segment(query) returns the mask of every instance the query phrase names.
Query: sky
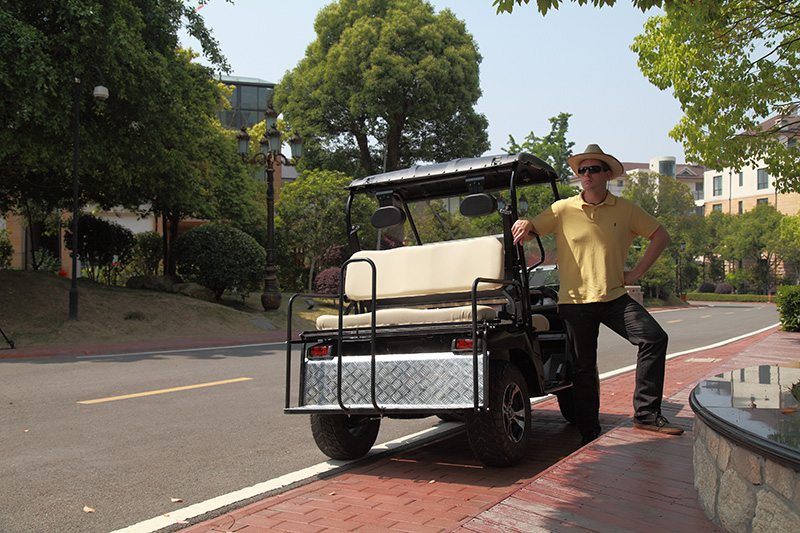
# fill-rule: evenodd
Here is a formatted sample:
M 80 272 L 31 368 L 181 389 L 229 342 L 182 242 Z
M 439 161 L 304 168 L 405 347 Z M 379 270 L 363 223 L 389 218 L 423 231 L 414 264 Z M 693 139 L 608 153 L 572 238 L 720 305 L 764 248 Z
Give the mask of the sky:
M 534 0 L 529 5 L 517 6 L 512 14 L 496 14 L 491 0 L 429 0 L 437 12 L 447 8 L 465 23 L 483 58 L 480 68 L 480 85 L 483 93 L 475 108 L 489 120 L 490 155 L 504 152 L 511 134 L 520 145 L 529 133 L 542 137 L 551 131 L 549 119 L 563 112 L 572 114 L 566 140 L 574 142 L 573 153 L 581 153 L 588 144 L 596 143 L 623 162 L 648 162 L 652 157 L 673 156 L 679 164 L 685 162 L 682 146 L 667 135 L 681 118 L 680 104 L 669 91 L 661 91 L 648 82 L 637 66 L 637 56 L 630 49 L 634 37 L 642 33 L 647 18 L 660 12 L 651 9 L 645 14 L 621 0 L 612 9 L 567 3 L 543 16 L 537 11 Z M 317 38 L 313 26 L 317 12 L 333 0 L 237 0 L 232 4 L 223 0 L 212 0 L 199 10 L 231 67 L 230 75 L 259 78 L 276 83 L 304 57 L 306 47 Z M 184 33 L 180 33 L 181 45 L 200 51 L 199 43 Z

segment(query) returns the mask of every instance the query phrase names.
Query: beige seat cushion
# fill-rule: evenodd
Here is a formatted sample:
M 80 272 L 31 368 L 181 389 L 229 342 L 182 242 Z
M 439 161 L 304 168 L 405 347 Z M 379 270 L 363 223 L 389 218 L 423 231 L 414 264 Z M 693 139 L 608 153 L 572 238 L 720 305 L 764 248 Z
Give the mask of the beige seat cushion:
M 504 274 L 503 267 L 503 246 L 497 238 L 492 236 L 383 250 L 365 250 L 353 254 L 352 259 L 368 258 L 374 262 L 377 274 L 376 291 L 378 299 L 461 292 L 469 292 L 476 278 L 502 279 Z M 365 261 L 348 264 L 345 282 L 345 294 L 352 300 L 363 301 L 372 298 L 372 269 Z M 484 290 L 500 288 L 501 284 L 481 283 L 478 288 Z
M 472 321 L 472 306 L 460 306 L 456 307 L 429 309 L 397 308 L 381 309 L 376 312 L 376 326 L 438 323 Z M 343 320 L 343 327 L 347 328 L 358 327 L 371 327 L 372 313 L 362 313 L 353 315 L 344 315 Z M 323 315 L 317 318 L 316 325 L 317 329 L 338 329 L 338 315 Z M 490 307 L 481 305 L 477 307 L 478 320 L 490 320 L 496 317 L 496 311 Z

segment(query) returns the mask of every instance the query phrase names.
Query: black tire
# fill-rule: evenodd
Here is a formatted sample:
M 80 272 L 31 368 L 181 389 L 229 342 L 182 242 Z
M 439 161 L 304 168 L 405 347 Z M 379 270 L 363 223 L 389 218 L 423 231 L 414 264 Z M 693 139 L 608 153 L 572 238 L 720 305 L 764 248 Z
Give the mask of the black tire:
M 523 458 L 528 452 L 531 431 L 531 407 L 527 384 L 521 372 L 514 364 L 506 362 L 493 362 L 490 366 L 488 401 L 489 409 L 478 413 L 470 411 L 465 417 L 467 437 L 471 448 L 476 458 L 487 466 L 511 466 Z
M 575 409 L 576 411 L 574 396 L 572 387 L 571 387 L 557 391 L 556 395 L 560 411 L 564 419 L 571 424 L 575 424 L 576 416 Z
M 313 437 L 320 450 L 330 458 L 340 460 L 350 460 L 362 457 L 368 452 L 376 441 L 380 425 L 380 419 L 363 416 L 350 416 L 342 414 L 315 414 L 310 417 Z

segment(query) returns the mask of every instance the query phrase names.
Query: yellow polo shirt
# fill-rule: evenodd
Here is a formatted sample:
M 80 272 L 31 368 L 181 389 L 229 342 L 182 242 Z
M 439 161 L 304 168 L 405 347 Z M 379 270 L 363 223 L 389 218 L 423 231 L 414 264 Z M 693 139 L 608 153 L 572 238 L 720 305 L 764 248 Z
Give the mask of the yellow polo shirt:
M 584 202 L 582 194 L 555 202 L 532 220 L 536 232 L 540 234 L 555 233 L 558 249 L 558 263 L 560 283 L 559 303 L 586 303 L 611 301 L 626 294 L 623 271 L 632 240 L 639 235 L 650 238 L 660 226 L 659 222 L 637 205 L 623 198 L 616 197 L 609 192 L 602 203 L 597 206 Z

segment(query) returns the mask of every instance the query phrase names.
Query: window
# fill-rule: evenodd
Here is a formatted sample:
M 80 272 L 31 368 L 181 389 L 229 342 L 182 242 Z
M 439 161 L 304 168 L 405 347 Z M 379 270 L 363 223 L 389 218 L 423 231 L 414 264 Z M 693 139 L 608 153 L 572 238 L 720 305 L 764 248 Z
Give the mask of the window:
M 722 194 L 722 177 L 721 175 L 719 176 L 714 176 L 713 179 L 713 196 L 721 196 Z
M 757 200 L 757 205 L 764 205 L 769 203 L 768 199 L 766 198 L 761 198 Z
M 744 202 L 740 201 L 738 203 L 738 212 L 739 214 L 743 214 L 743 203 Z
M 713 204 L 712 206 L 712 210 L 715 211 L 722 211 L 722 204 Z
M 769 182 L 769 176 L 766 169 L 758 169 L 757 180 L 757 189 L 761 190 L 768 188 Z
M 738 174 L 739 178 L 739 187 L 743 187 L 744 185 L 744 177 L 743 172 L 739 172 Z
M 659 173 L 668 176 L 675 177 L 675 161 L 659 161 Z

